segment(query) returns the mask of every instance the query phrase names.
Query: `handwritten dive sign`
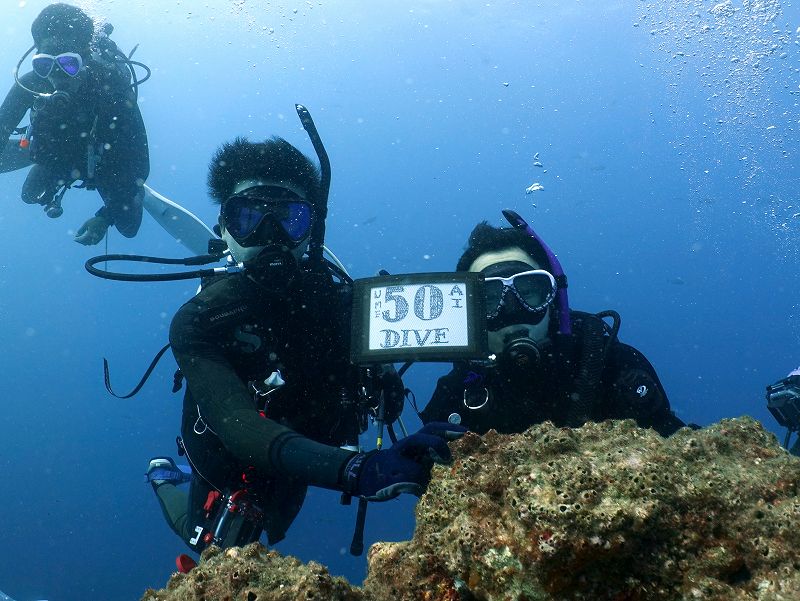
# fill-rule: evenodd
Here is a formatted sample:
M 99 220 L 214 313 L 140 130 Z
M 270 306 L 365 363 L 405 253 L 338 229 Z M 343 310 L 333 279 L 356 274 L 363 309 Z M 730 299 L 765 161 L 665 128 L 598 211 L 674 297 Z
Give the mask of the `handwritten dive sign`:
M 443 361 L 483 355 L 486 340 L 482 279 L 479 274 L 462 272 L 394 275 L 356 280 L 354 284 L 353 340 L 353 360 L 358 362 L 422 360 Z

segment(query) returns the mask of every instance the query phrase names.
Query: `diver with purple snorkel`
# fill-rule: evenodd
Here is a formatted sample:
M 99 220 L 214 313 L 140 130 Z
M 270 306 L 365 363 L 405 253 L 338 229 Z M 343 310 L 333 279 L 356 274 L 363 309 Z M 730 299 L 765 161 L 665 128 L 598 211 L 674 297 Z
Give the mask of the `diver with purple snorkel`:
M 560 426 L 578 427 L 587 422 L 632 418 L 642 427 L 655 429 L 661 435 L 668 436 L 686 424 L 671 412 L 666 393 L 653 367 L 642 353 L 617 339 L 621 317 L 613 310 L 595 314 L 569 309 L 567 279 L 556 256 L 524 220 L 512 210 L 503 213 L 512 228 L 496 228 L 485 222 L 478 224 L 470 235 L 467 248 L 457 263 L 456 271 L 482 272 L 485 279 L 486 313 L 490 356 L 484 360 L 455 362 L 451 372 L 440 378 L 431 400 L 420 415 L 423 422 L 449 421 L 481 434 L 491 429 L 504 433 L 518 433 L 545 420 Z

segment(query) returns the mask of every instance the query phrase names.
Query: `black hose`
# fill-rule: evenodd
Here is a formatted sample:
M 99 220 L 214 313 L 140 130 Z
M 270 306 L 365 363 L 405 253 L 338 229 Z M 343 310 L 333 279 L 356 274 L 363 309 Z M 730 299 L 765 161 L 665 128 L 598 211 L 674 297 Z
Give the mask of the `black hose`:
M 94 276 L 109 280 L 139 282 L 174 281 L 206 277 L 219 274 L 224 268 L 213 268 L 183 272 L 163 274 L 134 274 L 108 271 L 94 267 L 98 263 L 104 262 L 123 261 L 169 265 L 182 265 L 189 266 L 202 265 L 221 260 L 223 255 L 204 255 L 178 259 L 122 254 L 107 254 L 93 257 L 86 261 L 85 266 L 86 270 Z
M 618 312 L 611 310 L 606 310 L 596 314 L 597 317 L 603 320 L 604 330 L 609 336 L 605 344 L 604 357 L 607 355 L 611 346 L 617 342 L 617 338 L 621 323 L 621 318 Z M 608 317 L 611 318 L 613 323 L 610 327 L 603 319 Z
M 107 359 L 103 357 L 104 375 L 104 379 L 106 390 L 112 395 L 121 399 L 127 399 L 133 397 L 138 393 L 147 381 L 153 371 L 161 358 L 170 347 L 169 343 L 159 350 L 151 362 L 149 366 L 139 382 L 132 391 L 126 394 L 122 395 L 115 393 L 111 385 L 109 367 Z

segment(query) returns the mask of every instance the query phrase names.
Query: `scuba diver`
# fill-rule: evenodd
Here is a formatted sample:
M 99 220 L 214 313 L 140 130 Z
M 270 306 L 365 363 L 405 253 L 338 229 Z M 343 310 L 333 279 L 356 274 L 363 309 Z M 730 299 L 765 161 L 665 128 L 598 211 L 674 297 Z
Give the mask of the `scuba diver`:
M 62 197 L 71 186 L 97 190 L 105 204 L 77 230 L 75 241 L 87 245 L 99 244 L 112 224 L 125 237 L 135 237 L 141 224 L 144 183 L 149 174 L 149 156 L 146 132 L 137 103 L 137 86 L 149 77 L 149 70 L 120 51 L 108 36 L 113 30 L 109 23 L 97 31 L 94 21 L 82 9 L 63 3 L 46 6 L 32 23 L 31 30 L 34 44 L 21 58 L 14 72 L 15 83 L 0 107 L 0 139 L 7 141 L 0 164 L 0 171 L 8 171 L 33 163 L 22 188 L 21 197 L 25 203 L 42 205 L 47 215 L 53 219 L 62 215 Z M 19 69 L 26 57 L 34 51 L 31 72 L 19 75 Z M 148 70 L 145 78 L 137 81 L 134 65 Z M 30 109 L 30 126 L 17 127 Z M 22 138 L 10 138 L 15 133 L 22 134 Z
M 790 372 L 787 376 L 766 388 L 767 407 L 779 424 L 788 429 L 782 445 L 793 455 L 800 456 L 800 438 L 796 439 L 793 445 L 789 445 L 793 433 L 800 431 L 800 366 Z
M 386 449 L 358 452 L 358 436 L 367 426 L 359 407 L 366 391 L 376 381 L 386 401 L 384 418 L 388 424 L 401 414 L 404 391 L 402 381 L 391 366 L 383 366 L 369 375 L 349 361 L 350 282 L 321 258 L 329 181 L 329 164 L 315 144 L 323 170 L 284 139 L 275 137 L 259 143 L 240 138 L 220 146 L 209 165 L 208 186 L 211 197 L 220 204 L 219 229 L 235 264 L 242 267 L 205 279 L 199 293 L 178 310 L 169 328 L 172 351 L 186 383 L 179 449 L 191 465 L 191 477 L 169 457 L 153 457 L 146 473 L 170 527 L 197 553 L 212 543 L 222 547 L 252 543 L 265 531 L 270 545 L 282 539 L 301 508 L 308 486 L 322 487 L 371 501 L 384 501 L 405 493 L 421 495 L 429 479 L 432 463 L 449 461 L 447 441 L 464 434 L 462 427 L 433 423 Z M 187 572 L 195 563 L 184 555 L 178 559 L 178 568 Z M 189 495 L 177 485 L 190 480 Z
M 482 272 L 485 277 L 486 311 L 490 356 L 487 360 L 454 363 L 452 371 L 440 379 L 430 401 L 420 416 L 423 422 L 444 421 L 460 424 L 481 435 L 492 428 L 502 433 L 519 433 L 533 425 L 548 420 L 559 426 L 578 427 L 588 421 L 633 418 L 641 427 L 652 428 L 665 437 L 686 425 L 672 413 L 665 392 L 651 364 L 639 351 L 618 341 L 619 315 L 611 310 L 596 314 L 570 310 L 567 295 L 567 280 L 556 257 L 521 217 L 512 211 L 503 211 L 512 228 L 496 228 L 485 222 L 478 224 L 471 233 L 466 250 L 458 261 L 457 271 Z

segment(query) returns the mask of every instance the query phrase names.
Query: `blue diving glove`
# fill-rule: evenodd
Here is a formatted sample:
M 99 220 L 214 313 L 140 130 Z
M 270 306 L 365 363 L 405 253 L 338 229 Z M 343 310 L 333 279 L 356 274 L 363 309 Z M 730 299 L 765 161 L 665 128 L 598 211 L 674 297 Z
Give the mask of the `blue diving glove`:
M 416 433 L 400 440 L 387 450 L 379 450 L 356 454 L 345 466 L 344 475 L 346 492 L 370 501 L 386 501 L 405 493 L 421 496 L 430 479 L 430 471 L 434 463 L 445 464 L 451 462 L 451 454 L 447 442 L 461 437 L 468 430 L 462 426 L 441 422 L 431 422 Z

